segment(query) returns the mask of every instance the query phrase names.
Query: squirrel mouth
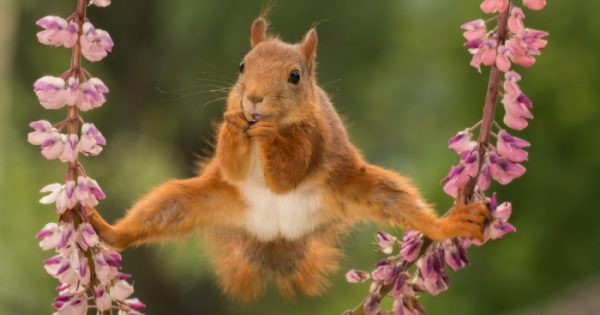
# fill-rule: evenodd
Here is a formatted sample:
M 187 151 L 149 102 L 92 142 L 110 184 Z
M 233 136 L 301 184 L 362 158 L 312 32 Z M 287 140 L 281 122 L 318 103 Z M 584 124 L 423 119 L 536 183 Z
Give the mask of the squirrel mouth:
M 248 121 L 250 125 L 252 125 L 259 121 L 264 120 L 268 118 L 268 116 L 255 113 L 250 116 L 253 117 L 249 120 Z

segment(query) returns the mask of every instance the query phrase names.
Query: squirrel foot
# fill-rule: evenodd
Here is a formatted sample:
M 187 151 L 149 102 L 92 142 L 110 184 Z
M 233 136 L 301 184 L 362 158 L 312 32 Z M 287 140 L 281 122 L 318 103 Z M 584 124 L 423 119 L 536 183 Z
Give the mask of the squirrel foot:
M 485 224 L 490 218 L 489 210 L 485 204 L 481 203 L 472 203 L 470 204 L 457 204 L 450 210 L 449 214 L 441 219 L 438 232 L 433 239 L 435 241 L 440 241 L 455 237 L 460 237 L 473 238 L 483 242 L 483 231 Z

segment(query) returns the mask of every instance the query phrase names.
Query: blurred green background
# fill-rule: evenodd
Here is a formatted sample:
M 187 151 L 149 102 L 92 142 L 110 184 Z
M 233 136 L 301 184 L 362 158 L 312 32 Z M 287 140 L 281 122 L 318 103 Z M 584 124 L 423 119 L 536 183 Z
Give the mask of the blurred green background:
M 528 12 L 527 25 L 550 31 L 550 45 L 532 69 L 517 70 L 523 74 L 522 88 L 534 102 L 535 119 L 525 132 L 514 133 L 532 142 L 527 175 L 506 187 L 496 187 L 501 200 L 510 200 L 514 207 L 512 222 L 519 232 L 470 251 L 471 265 L 459 273 L 451 273 L 451 289 L 437 297 L 421 298 L 431 314 L 600 314 L 600 238 L 598 198 L 600 175 L 600 25 L 598 1 L 551 1 L 542 12 Z M 319 82 L 332 96 L 338 111 L 346 118 L 351 138 L 370 161 L 411 175 L 424 194 L 442 210 L 449 206 L 452 200 L 443 194 L 439 181 L 458 158 L 445 147 L 448 138 L 479 119 L 488 76 L 468 66 L 470 57 L 464 49 L 459 24 L 482 16 L 478 0 L 466 0 L 278 1 L 270 17 L 272 29 L 288 41 L 298 41 L 314 22 L 319 22 Z M 86 120 L 95 123 L 109 141 L 100 157 L 82 160 L 89 172 L 102 186 L 109 197 L 99 206 L 107 218 L 116 219 L 145 191 L 167 179 L 192 176 L 198 154 L 211 155 L 212 123 L 220 120 L 226 94 L 218 91 L 236 81 L 238 63 L 248 49 L 249 26 L 267 1 L 201 0 L 116 0 L 107 9 L 91 8 L 88 15 L 95 25 L 110 32 L 116 44 L 108 59 L 84 66 L 112 89 L 106 106 L 84 114 Z M 0 314 L 50 314 L 56 281 L 45 273 L 41 262 L 51 254 L 40 249 L 33 235 L 46 223 L 57 219 L 50 207 L 38 204 L 40 187 L 63 178 L 64 164 L 44 160 L 36 148 L 27 143 L 28 122 L 39 119 L 60 120 L 67 112 L 43 110 L 32 92 L 32 83 L 44 74 L 59 75 L 68 67 L 70 51 L 43 46 L 35 40 L 35 20 L 49 14 L 65 16 L 73 11 L 76 1 L 0 0 L 0 254 Z M 273 290 L 256 304 L 246 306 L 233 303 L 221 294 L 209 266 L 202 241 L 195 236 L 172 244 L 129 249 L 124 252 L 124 271 L 134 274 L 136 295 L 147 304 L 147 314 L 337 314 L 361 301 L 369 286 L 345 284 L 342 274 L 351 267 L 368 269 L 382 256 L 372 248 L 374 225 L 358 228 L 344 243 L 346 255 L 329 291 L 320 298 L 285 301 Z

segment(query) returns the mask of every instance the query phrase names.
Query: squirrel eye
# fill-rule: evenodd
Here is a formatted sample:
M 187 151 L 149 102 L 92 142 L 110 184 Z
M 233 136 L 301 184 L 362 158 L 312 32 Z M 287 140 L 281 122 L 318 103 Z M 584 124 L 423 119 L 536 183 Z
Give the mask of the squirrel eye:
M 298 84 L 300 80 L 300 74 L 299 70 L 293 70 L 290 74 L 288 79 L 288 83 L 289 82 L 293 84 Z
M 245 65 L 244 61 L 242 61 L 239 66 L 239 69 L 240 73 L 244 73 Z

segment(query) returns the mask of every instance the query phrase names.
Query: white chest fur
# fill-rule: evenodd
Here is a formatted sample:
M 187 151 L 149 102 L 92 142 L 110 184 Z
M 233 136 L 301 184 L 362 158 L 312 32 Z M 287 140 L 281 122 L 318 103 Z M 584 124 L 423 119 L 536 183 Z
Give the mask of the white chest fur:
M 301 186 L 294 190 L 284 194 L 275 194 L 265 184 L 263 169 L 258 150 L 258 144 L 254 144 L 252 149 L 249 174 L 247 178 L 241 182 L 239 186 L 247 204 L 247 210 L 244 225 L 246 230 L 261 240 L 266 241 L 272 240 L 278 237 L 282 237 L 290 240 L 299 238 L 317 226 L 320 204 L 320 195 L 317 187 Z

